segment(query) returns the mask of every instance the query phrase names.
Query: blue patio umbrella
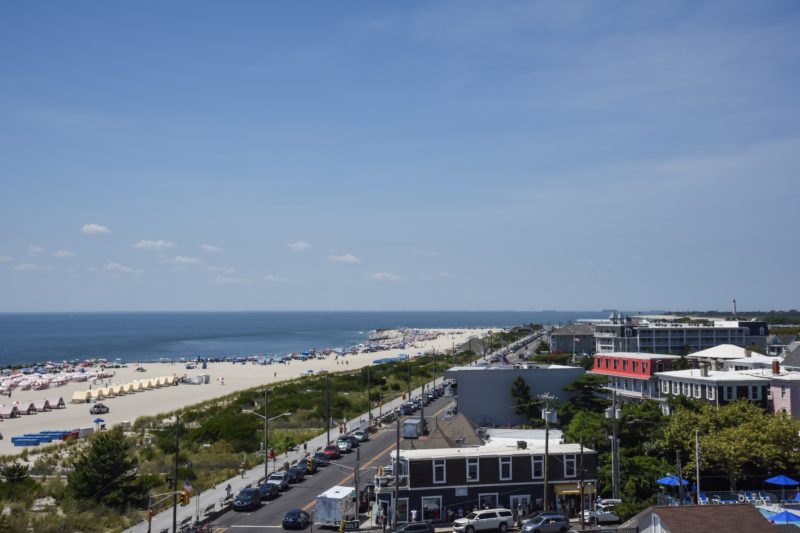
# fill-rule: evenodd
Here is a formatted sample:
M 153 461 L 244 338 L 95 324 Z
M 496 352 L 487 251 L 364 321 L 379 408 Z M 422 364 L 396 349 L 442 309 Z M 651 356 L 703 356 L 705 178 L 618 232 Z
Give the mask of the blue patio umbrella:
M 673 486 L 678 486 L 679 484 L 688 485 L 688 481 L 684 479 L 679 480 L 678 475 L 669 475 L 659 479 L 655 482 L 660 485 Z
M 766 480 L 766 483 L 783 486 L 793 486 L 800 485 L 800 482 L 797 481 L 784 475 L 779 475 L 773 477 Z
M 769 520 L 777 524 L 783 523 L 787 524 L 791 522 L 800 522 L 800 516 L 797 515 L 788 511 L 784 511 L 769 517 Z
M 104 419 L 97 417 L 93 422 L 96 424 L 100 424 L 105 422 Z

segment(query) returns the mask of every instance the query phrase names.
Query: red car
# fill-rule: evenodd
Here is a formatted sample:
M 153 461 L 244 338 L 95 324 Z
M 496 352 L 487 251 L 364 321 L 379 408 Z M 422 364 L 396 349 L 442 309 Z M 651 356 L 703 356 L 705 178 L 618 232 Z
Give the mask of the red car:
M 341 453 L 339 448 L 336 444 L 332 444 L 323 449 L 323 452 L 331 459 L 337 459 L 341 457 Z

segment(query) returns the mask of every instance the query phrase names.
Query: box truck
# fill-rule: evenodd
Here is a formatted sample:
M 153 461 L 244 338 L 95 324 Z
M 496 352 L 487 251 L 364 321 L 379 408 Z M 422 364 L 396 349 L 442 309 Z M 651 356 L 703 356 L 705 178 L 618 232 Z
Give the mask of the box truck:
M 342 520 L 348 521 L 357 519 L 355 501 L 355 487 L 335 486 L 317 496 L 314 516 L 316 525 L 321 526 L 339 527 Z

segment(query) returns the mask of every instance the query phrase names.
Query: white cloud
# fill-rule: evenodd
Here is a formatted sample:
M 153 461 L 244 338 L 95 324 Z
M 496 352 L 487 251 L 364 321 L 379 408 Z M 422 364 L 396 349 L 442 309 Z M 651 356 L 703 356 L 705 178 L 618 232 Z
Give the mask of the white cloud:
M 443 271 L 438 273 L 434 275 L 423 275 L 419 278 L 425 281 L 432 281 L 448 277 L 449 275 L 448 273 Z
M 0 255 L 0 263 L 4 263 L 13 261 L 14 259 L 14 257 L 5 255 Z
M 142 271 L 114 262 L 110 262 L 105 265 L 105 270 L 113 274 L 122 275 L 128 275 L 135 276 L 143 274 Z
M 109 228 L 105 226 L 91 223 L 93 224 L 84 224 L 81 229 L 82 233 L 87 235 L 110 234 L 111 232 Z
M 222 285 L 240 284 L 249 282 L 246 279 L 238 278 L 228 276 L 224 276 L 220 275 L 215 277 L 212 281 L 212 283 Z
M 137 243 L 131 246 L 135 247 L 133 248 L 148 250 L 158 251 L 168 249 L 174 247 L 174 243 L 170 241 L 158 240 L 150 240 L 142 239 Z
M 266 275 L 263 277 L 263 281 L 267 283 L 287 283 L 289 280 L 286 278 L 276 276 L 272 275 Z
M 342 263 L 358 263 L 361 261 L 353 255 L 348 253 L 348 254 L 330 256 L 330 260 L 333 262 Z
M 201 249 L 205 252 L 215 253 L 219 253 L 223 251 L 224 250 L 220 247 L 214 245 L 208 244 L 201 244 Z
M 26 254 L 29 256 L 37 256 L 42 253 L 46 251 L 43 247 L 36 245 L 29 245 Z
M 232 274 L 236 271 L 235 270 L 234 268 L 224 267 L 209 267 L 208 270 L 214 272 L 220 272 L 228 274 Z
M 296 252 L 303 252 L 308 250 L 312 247 L 310 244 L 304 241 L 295 241 L 297 242 L 287 244 L 286 247 L 290 249 L 291 251 Z
M 418 250 L 417 249 L 416 254 L 423 257 L 435 257 L 439 256 L 439 252 L 430 251 Z
M 37 270 L 40 268 L 36 265 L 27 263 L 20 263 L 20 264 L 15 265 L 14 270 L 19 271 L 30 271 Z
M 76 255 L 72 252 L 67 250 L 58 250 L 53 253 L 54 258 L 55 257 L 60 258 L 74 258 L 75 256 Z
M 367 275 L 368 279 L 375 281 L 394 282 L 403 281 L 405 278 L 389 272 L 375 272 Z
M 163 262 L 178 265 L 185 265 L 196 264 L 201 262 L 201 260 L 197 258 L 185 256 L 178 255 L 171 259 L 164 259 Z

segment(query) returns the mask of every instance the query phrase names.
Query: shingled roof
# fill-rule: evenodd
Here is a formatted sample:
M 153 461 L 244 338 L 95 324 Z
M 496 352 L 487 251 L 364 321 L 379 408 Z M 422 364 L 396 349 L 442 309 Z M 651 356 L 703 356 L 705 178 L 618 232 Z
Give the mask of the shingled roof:
M 477 432 L 478 426 L 460 412 L 451 417 L 438 417 L 428 420 L 428 428 L 429 432 L 427 436 L 412 440 L 408 439 L 403 442 L 402 449 L 434 449 L 478 446 L 483 444 L 483 440 L 479 437 Z
M 621 529 L 638 526 L 643 529 L 652 523 L 651 515 L 657 515 L 662 525 L 671 533 L 749 533 L 765 531 L 771 531 L 771 523 L 751 504 L 736 504 L 735 505 L 687 506 L 653 506 L 640 513 L 622 525 Z
M 552 336 L 575 335 L 585 335 L 594 336 L 594 327 L 589 324 L 574 324 L 572 325 L 568 325 L 558 329 L 550 334 Z

